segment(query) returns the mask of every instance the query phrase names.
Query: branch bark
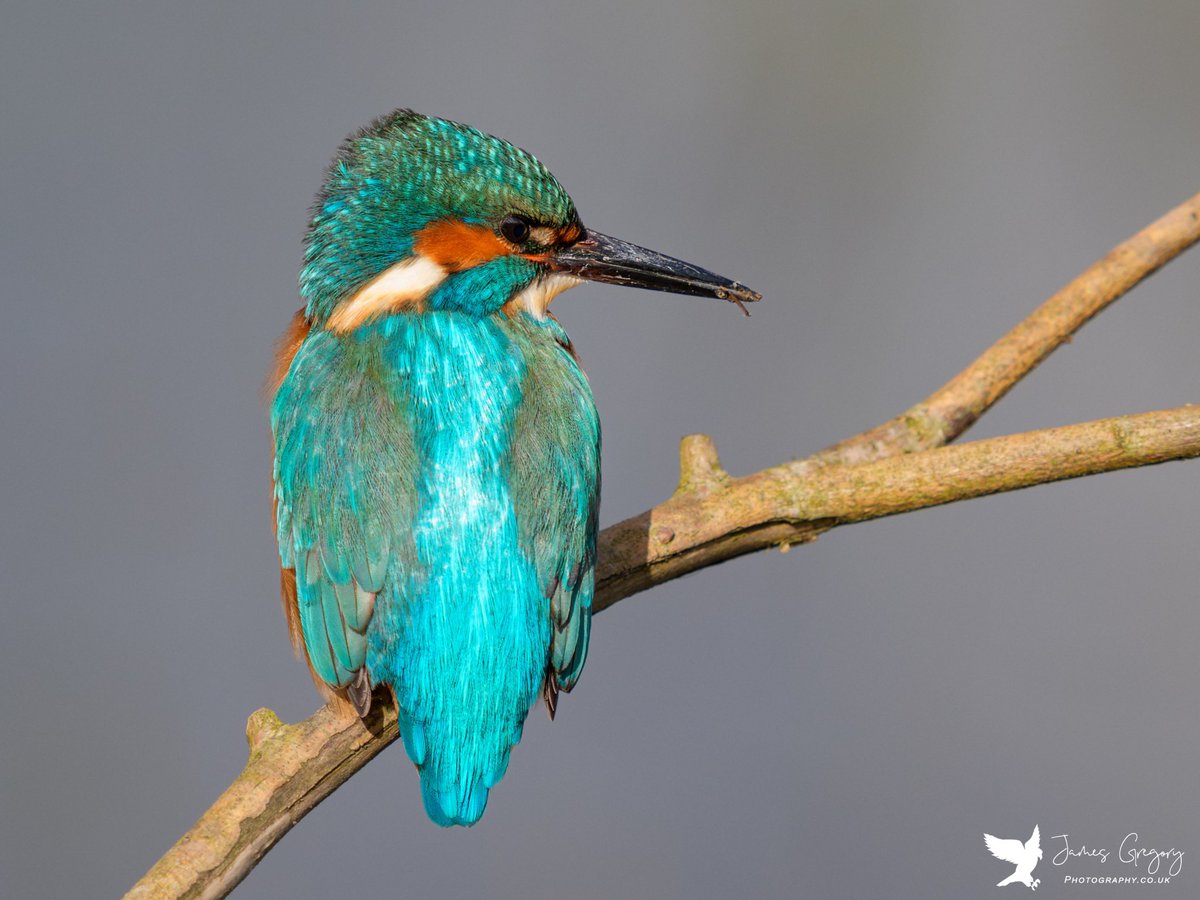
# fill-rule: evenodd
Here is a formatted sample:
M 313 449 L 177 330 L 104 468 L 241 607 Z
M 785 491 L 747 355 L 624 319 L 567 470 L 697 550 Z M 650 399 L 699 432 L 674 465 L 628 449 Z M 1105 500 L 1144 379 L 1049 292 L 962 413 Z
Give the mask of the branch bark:
M 688 489 L 644 514 L 610 527 L 601 535 L 601 559 L 595 607 L 599 611 L 630 595 L 679 576 L 764 548 L 810 542 L 833 527 L 1055 481 L 1200 455 L 1200 406 L 1191 405 L 1169 410 L 1096 421 L 877 459 L 857 464 L 811 467 L 808 460 L 785 464 L 741 478 L 712 481 L 707 490 Z M 705 436 L 691 436 L 684 442 L 709 442 Z
M 1121 244 L 1056 293 L 946 385 L 899 416 L 817 454 L 737 479 L 723 471 L 711 440 L 701 434 L 685 438 L 681 446 L 681 478 L 676 492 L 665 503 L 604 530 L 600 537 L 596 611 L 663 581 L 763 548 L 809 542 L 832 527 L 1068 478 L 1200 456 L 1200 405 L 1109 419 L 946 447 L 1031 370 L 1093 316 L 1200 239 L 1200 193 Z M 394 706 L 383 692 L 376 694 L 371 717 L 362 723 L 349 711 L 328 705 L 301 723 L 283 724 L 271 710 L 258 709 L 246 724 L 250 753 L 246 768 L 196 824 L 127 894 L 127 898 L 224 897 L 295 823 L 398 736 Z

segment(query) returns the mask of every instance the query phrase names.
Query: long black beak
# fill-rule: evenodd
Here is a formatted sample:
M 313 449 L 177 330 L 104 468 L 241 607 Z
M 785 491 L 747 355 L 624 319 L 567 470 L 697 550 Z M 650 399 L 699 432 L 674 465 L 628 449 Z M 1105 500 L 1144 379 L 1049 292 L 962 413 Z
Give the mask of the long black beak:
M 660 291 L 711 297 L 732 302 L 748 315 L 743 303 L 760 301 L 762 295 L 741 284 L 689 263 L 589 229 L 581 240 L 552 254 L 545 262 L 552 270 L 571 274 L 583 279 Z

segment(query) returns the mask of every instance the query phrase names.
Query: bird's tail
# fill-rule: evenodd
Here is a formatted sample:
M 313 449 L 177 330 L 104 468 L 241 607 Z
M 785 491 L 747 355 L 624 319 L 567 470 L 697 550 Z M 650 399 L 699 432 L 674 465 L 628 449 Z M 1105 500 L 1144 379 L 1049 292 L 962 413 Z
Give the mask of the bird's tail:
M 452 783 L 440 782 L 428 767 L 419 770 L 424 803 L 427 814 L 434 823 L 443 827 L 457 825 L 472 826 L 481 818 L 486 808 L 488 790 L 479 779 L 469 787 Z
M 522 727 L 518 726 L 511 742 L 502 749 L 496 748 L 492 753 L 474 754 L 467 752 L 431 753 L 428 727 L 409 722 L 401 716 L 401 733 L 408 754 L 418 768 L 425 808 L 428 816 L 436 824 L 443 827 L 456 825 L 471 826 L 480 820 L 486 808 L 489 790 L 504 777 L 509 762 L 511 747 L 520 740 Z M 479 763 L 480 755 L 486 761 Z

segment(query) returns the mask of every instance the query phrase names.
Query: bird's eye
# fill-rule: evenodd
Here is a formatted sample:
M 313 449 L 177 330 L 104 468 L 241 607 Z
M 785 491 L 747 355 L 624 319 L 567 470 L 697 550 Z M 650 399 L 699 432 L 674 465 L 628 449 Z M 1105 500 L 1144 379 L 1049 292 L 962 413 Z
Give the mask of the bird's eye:
M 516 215 L 510 215 L 501 222 L 499 229 L 504 238 L 514 244 L 524 244 L 530 237 L 530 222 L 523 217 Z

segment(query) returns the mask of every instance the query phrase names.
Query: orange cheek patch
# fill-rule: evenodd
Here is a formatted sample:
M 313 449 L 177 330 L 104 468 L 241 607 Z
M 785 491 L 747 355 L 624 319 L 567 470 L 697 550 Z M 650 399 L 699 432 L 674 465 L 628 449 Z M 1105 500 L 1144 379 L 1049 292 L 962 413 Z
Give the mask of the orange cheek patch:
M 449 272 L 455 272 L 474 267 L 511 252 L 511 248 L 487 226 L 447 219 L 430 223 L 415 235 L 413 245 L 414 252 L 433 261 Z

